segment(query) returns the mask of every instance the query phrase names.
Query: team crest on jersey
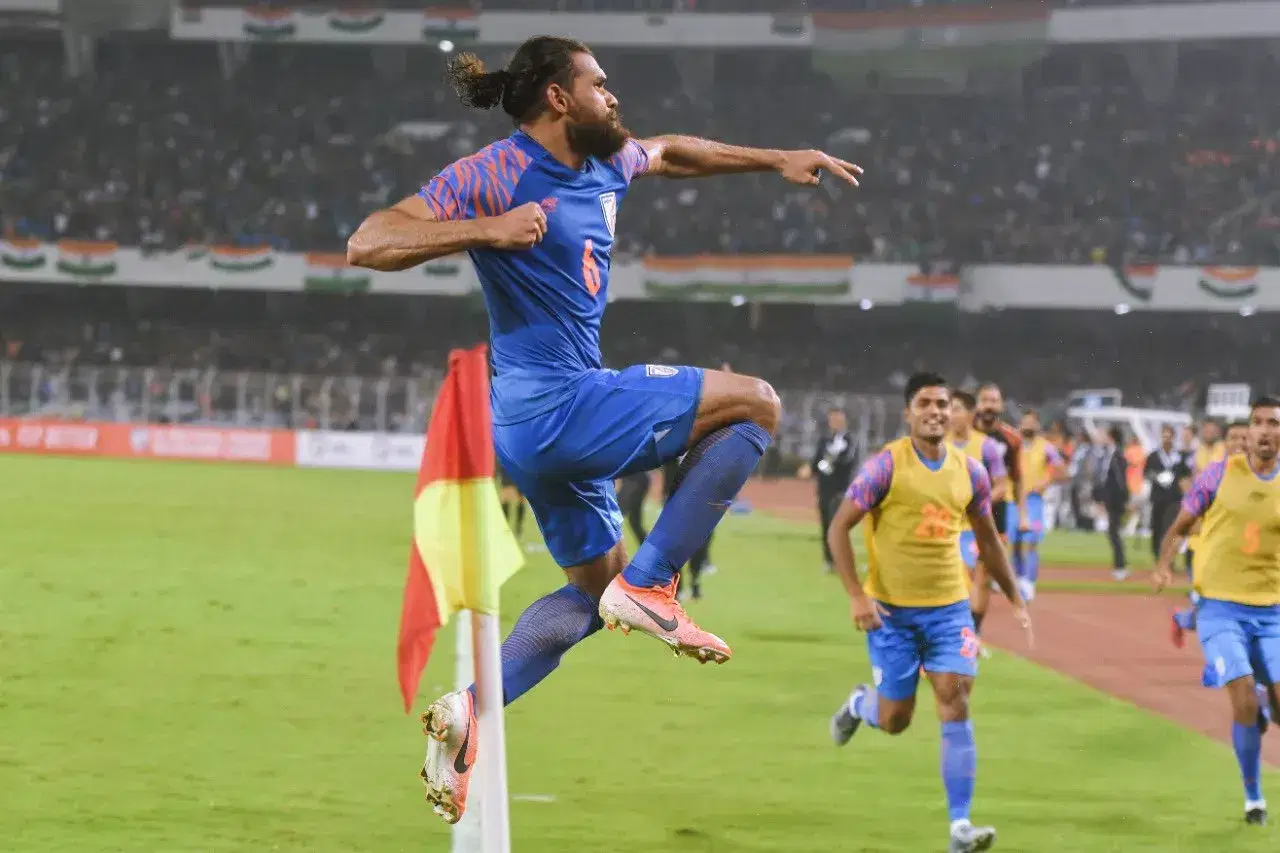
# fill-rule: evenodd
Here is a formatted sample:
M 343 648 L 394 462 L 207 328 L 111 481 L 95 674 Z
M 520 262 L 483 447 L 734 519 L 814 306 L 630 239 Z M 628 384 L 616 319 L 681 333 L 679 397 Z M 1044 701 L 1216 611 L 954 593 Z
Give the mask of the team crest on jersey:
M 678 372 L 676 368 L 668 366 L 648 364 L 646 367 L 646 376 L 653 378 L 669 378 L 675 376 Z
M 615 233 L 617 209 L 617 198 L 616 193 L 611 191 L 600 195 L 599 199 L 608 229 L 612 238 Z

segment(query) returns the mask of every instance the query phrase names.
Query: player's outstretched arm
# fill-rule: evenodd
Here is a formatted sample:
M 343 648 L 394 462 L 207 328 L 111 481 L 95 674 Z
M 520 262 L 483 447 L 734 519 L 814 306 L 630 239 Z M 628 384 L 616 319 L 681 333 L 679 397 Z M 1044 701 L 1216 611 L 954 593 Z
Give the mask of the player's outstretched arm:
M 1152 577 L 1152 584 L 1158 592 L 1171 583 L 1173 578 L 1173 564 L 1184 538 L 1191 534 L 1216 497 L 1217 490 L 1225 473 L 1225 463 L 1218 462 L 1210 465 L 1197 475 L 1182 501 L 1179 512 L 1161 543 L 1160 553 Z
M 479 248 L 510 250 L 527 249 L 540 241 L 546 229 L 546 215 L 535 202 L 523 205 L 499 216 L 443 221 L 439 221 L 424 199 L 414 194 L 390 208 L 371 213 L 349 238 L 346 259 L 350 265 L 382 271 L 401 271 L 435 259 Z
M 818 185 L 822 171 L 830 172 L 856 188 L 859 184 L 857 177 L 863 173 L 862 167 L 816 150 L 790 151 L 741 147 L 700 138 L 678 135 L 666 135 L 638 141 L 648 156 L 648 165 L 643 174 L 675 178 L 686 178 L 728 174 L 775 171 L 790 182 L 803 185 Z

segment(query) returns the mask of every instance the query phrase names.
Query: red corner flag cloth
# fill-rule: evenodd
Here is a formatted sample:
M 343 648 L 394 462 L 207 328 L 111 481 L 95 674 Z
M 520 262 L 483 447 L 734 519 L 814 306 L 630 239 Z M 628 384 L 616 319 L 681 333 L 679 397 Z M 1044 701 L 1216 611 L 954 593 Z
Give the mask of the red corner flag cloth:
M 413 536 L 401 618 L 398 651 L 398 675 L 406 712 L 410 710 L 437 631 L 456 611 L 467 609 L 493 614 L 498 612 L 501 585 L 523 565 L 522 553 L 506 523 L 495 487 L 495 456 L 492 440 L 486 348 L 482 345 L 470 350 L 453 350 L 449 357 L 449 370 L 435 404 L 428 427 L 426 443 L 415 492 Z

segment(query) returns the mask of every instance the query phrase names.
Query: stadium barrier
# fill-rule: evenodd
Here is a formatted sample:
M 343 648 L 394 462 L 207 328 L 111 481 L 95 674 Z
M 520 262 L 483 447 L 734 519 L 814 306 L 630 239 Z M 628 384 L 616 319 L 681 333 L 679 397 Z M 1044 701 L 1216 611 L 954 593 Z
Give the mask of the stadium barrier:
M 276 429 L 15 419 L 0 419 L 0 453 L 134 459 L 157 459 L 232 462 L 278 466 L 414 472 L 418 469 L 426 437 L 368 432 L 298 431 Z

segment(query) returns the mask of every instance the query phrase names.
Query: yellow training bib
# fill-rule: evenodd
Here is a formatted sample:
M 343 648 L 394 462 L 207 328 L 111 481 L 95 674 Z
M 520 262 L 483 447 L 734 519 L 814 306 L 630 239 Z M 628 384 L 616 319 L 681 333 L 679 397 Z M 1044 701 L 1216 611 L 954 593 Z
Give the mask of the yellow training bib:
M 1263 606 L 1280 604 L 1280 476 L 1269 481 L 1260 478 L 1250 469 L 1246 455 L 1239 454 L 1226 459 L 1224 476 L 1210 505 L 1204 515 L 1194 563 L 1194 587 L 1202 596 L 1248 605 Z
M 1030 490 L 1033 484 L 1043 483 L 1048 470 L 1047 455 L 1047 440 L 1039 436 L 1028 442 L 1024 441 L 1019 457 L 1019 468 L 1022 486 L 1025 490 Z
M 869 512 L 864 525 L 869 569 L 864 591 L 871 597 L 887 604 L 910 607 L 941 607 L 961 601 L 968 597 L 968 581 L 958 543 L 962 522 L 974 495 L 966 455 L 949 449 L 936 472 L 924 464 L 908 437 L 889 443 L 885 449 L 892 454 L 893 470 L 889 490 L 880 504 Z

